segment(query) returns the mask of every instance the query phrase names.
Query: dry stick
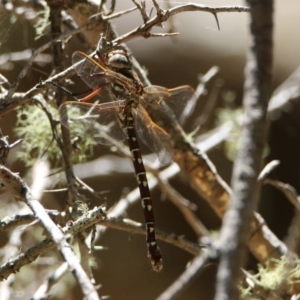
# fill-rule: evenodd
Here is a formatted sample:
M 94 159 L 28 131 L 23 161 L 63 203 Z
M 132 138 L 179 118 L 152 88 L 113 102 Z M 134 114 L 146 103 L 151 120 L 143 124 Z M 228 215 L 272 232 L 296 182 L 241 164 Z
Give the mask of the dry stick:
M 262 155 L 266 143 L 267 125 L 267 108 L 271 93 L 273 46 L 273 0 L 256 1 L 248 0 L 247 2 L 250 7 L 250 19 L 251 43 L 249 50 L 247 61 L 243 103 L 245 112 L 243 118 L 244 122 L 242 127 L 240 147 L 234 165 L 232 180 L 232 187 L 233 191 L 230 206 L 224 217 L 219 239 L 216 245 L 219 250 L 221 255 L 217 276 L 215 300 L 224 300 L 237 299 L 239 294 L 238 284 L 240 276 L 240 270 L 243 265 L 244 259 L 246 252 L 246 244 L 251 232 L 251 223 L 258 200 L 259 196 L 259 185 L 257 180 L 262 164 Z
M 106 14 L 107 15 L 109 15 L 113 13 L 115 9 L 116 1 L 117 0 L 111 0 L 111 6 L 109 10 Z M 101 7 L 101 6 L 102 5 L 98 6 Z M 104 1 L 103 2 L 104 4 Z
M 9 153 L 10 147 L 7 137 L 8 136 L 3 136 L 1 129 L 0 130 L 0 165 L 6 165 L 7 158 Z
M 68 264 L 74 275 L 79 283 L 81 288 L 84 295 L 87 299 L 99 299 L 97 292 L 87 276 L 84 272 L 75 254 L 70 246 L 65 239 L 64 235 L 50 218 L 45 211 L 43 207 L 33 196 L 29 188 L 26 184 L 18 175 L 13 173 L 8 169 L 3 166 L 0 166 L 0 177 L 3 181 L 8 191 L 14 196 L 16 200 L 25 202 L 40 220 L 52 239 L 53 244 L 58 246 L 62 256 Z M 11 259 L 7 264 L 11 267 Z M 14 269 L 16 271 L 20 268 L 18 267 Z

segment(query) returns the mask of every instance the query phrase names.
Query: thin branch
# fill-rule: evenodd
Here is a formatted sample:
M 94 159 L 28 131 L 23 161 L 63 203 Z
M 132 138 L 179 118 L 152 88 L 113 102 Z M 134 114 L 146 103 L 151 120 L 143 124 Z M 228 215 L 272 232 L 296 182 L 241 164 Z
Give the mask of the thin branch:
M 68 270 L 68 265 L 67 263 L 63 263 L 57 268 L 37 290 L 31 298 L 31 300 L 38 300 L 47 299 L 51 296 L 49 294 L 51 287 L 52 287 L 59 282 L 59 281 L 65 274 Z
M 265 179 L 264 182 L 264 183 L 269 184 L 275 187 L 282 192 L 297 210 L 300 211 L 300 197 L 298 196 L 296 191 L 295 188 L 288 184 L 273 180 L 269 179 Z
M 279 160 L 274 160 L 270 162 L 269 162 L 260 173 L 258 179 L 258 181 L 263 181 L 273 170 L 279 166 L 280 162 Z
M 84 239 L 85 234 L 84 232 L 80 232 L 77 236 L 76 234 L 76 240 L 78 241 L 78 245 L 81 259 L 81 264 L 83 268 L 88 275 L 91 281 L 95 286 L 96 282 L 94 278 L 90 263 L 90 254 L 92 251 L 92 245 L 90 248 L 85 242 L 85 237 Z M 92 225 L 92 233 L 95 226 L 96 225 Z
M 11 86 L 4 100 L 1 104 L 0 110 L 2 111 L 4 109 L 9 105 L 9 102 L 11 98 L 15 92 L 18 87 L 20 83 L 26 75 L 29 69 L 33 63 L 38 54 L 39 54 L 47 49 L 60 40 L 66 38 L 79 32 L 83 30 L 82 28 L 79 28 L 66 33 L 65 33 L 54 39 L 45 44 L 32 52 L 32 54 L 30 58 L 27 62 L 15 81 Z
M 27 214 L 19 215 L 20 214 L 16 215 L 8 217 L 8 216 L 0 220 L 0 232 L 4 232 L 15 228 L 23 225 L 27 225 L 37 220 L 35 216 L 32 214 Z
M 30 101 L 34 99 L 39 100 L 40 98 L 36 96 L 50 87 L 53 87 L 53 82 L 59 82 L 75 74 L 76 72 L 74 68 L 77 65 L 73 65 L 62 72 L 53 76 L 49 78 L 45 81 L 39 83 L 32 88 L 28 91 L 24 93 L 14 93 L 10 102 L 4 105 L 3 104 L 7 95 L 1 94 L 0 95 L 0 100 L 2 100 L 1 104 L 0 105 L 0 117 L 2 117 L 13 110 L 21 105 L 23 105 Z
M 290 251 L 297 253 L 300 245 L 300 232 L 299 228 L 300 222 L 300 197 L 297 193 L 295 189 L 295 188 L 288 184 L 282 183 L 283 182 L 267 179 L 265 179 L 264 182 L 265 184 L 269 184 L 273 186 L 282 192 L 291 203 L 296 209 L 294 215 L 294 216 L 288 229 L 288 233 L 286 239 L 285 237 L 285 242 L 287 245 Z
M 146 11 L 146 2 L 144 1 L 142 1 L 140 5 L 136 0 L 132 0 L 134 4 L 135 4 L 137 8 L 140 12 L 142 16 L 144 23 L 146 23 L 149 19 L 150 18 Z
M 157 169 L 151 168 L 151 171 L 155 176 L 158 180 L 158 184 L 162 192 L 166 194 L 169 199 L 180 211 L 185 218 L 187 222 L 191 227 L 197 235 L 199 237 L 206 236 L 210 236 L 209 232 L 203 224 L 192 210 L 192 207 L 190 201 L 186 199 L 171 186 L 166 178 L 163 177 Z
M 158 300 L 168 300 L 173 299 L 181 293 L 185 289 L 190 285 L 192 279 L 202 271 L 205 266 L 211 261 L 211 258 L 208 252 L 207 252 L 202 255 L 197 257 L 190 263 L 186 269 L 174 283 L 157 298 L 155 299 Z
M 27 225 L 31 223 L 40 222 L 40 220 L 33 214 L 23 214 L 20 212 L 19 214 L 8 217 L 8 216 L 0 220 L 0 232 L 5 232 L 11 230 L 20 226 Z M 63 216 L 58 211 L 52 210 L 45 210 L 48 215 L 49 215 L 51 219 L 55 221 L 55 223 L 61 223 L 61 220 Z
M 292 99 L 295 99 L 300 97 L 300 87 L 299 83 L 300 79 L 300 66 L 298 66 L 296 70 L 281 84 L 276 88 L 269 103 L 268 110 L 271 116 L 275 115 L 276 117 L 276 112 L 281 111 L 286 104 L 289 104 Z
M 179 120 L 180 124 L 184 124 L 184 123 L 188 117 L 192 114 L 197 103 L 197 101 L 200 97 L 200 96 L 204 95 L 206 90 L 205 89 L 208 82 L 219 72 L 219 68 L 216 66 L 211 67 L 208 72 L 200 77 L 199 79 L 199 83 L 192 97 L 188 100 L 186 104 Z
M 208 121 L 209 117 L 210 117 L 214 114 L 212 114 L 214 108 L 215 108 L 221 88 L 223 87 L 223 83 L 224 83 L 222 79 L 217 79 L 213 84 L 204 108 L 203 109 L 200 116 L 198 117 L 194 123 L 195 124 L 196 124 L 202 129 L 204 124 Z
M 160 240 L 166 242 L 183 250 L 193 255 L 197 255 L 201 252 L 202 248 L 197 244 L 189 241 L 184 238 L 173 233 L 167 232 L 156 228 L 156 237 Z M 128 219 L 114 218 L 110 217 L 100 222 L 102 226 L 102 224 L 107 227 L 112 228 L 123 230 L 129 232 L 133 234 L 141 234 L 145 236 L 146 232 L 144 224 L 133 221 Z
M 106 15 L 110 15 L 114 12 L 116 3 L 116 0 L 111 0 L 111 4 L 110 8 L 106 14 Z M 100 9 L 102 5 L 102 2 L 99 7 Z
M 106 13 L 105 14 L 101 13 L 97 13 L 91 16 L 90 19 L 97 17 L 102 16 L 102 20 L 105 21 L 114 19 L 118 18 L 122 16 L 138 9 L 137 7 L 133 7 L 126 10 L 112 14 Z
M 65 175 L 67 179 L 69 190 L 69 196 L 68 201 L 71 206 L 74 203 L 75 199 L 74 199 L 76 195 L 79 196 L 75 188 L 75 178 L 73 170 L 73 166 L 70 157 L 71 150 L 70 135 L 68 130 L 61 124 L 61 129 L 62 133 L 63 141 L 59 138 L 56 127 L 57 123 L 54 119 L 45 101 L 40 96 L 39 99 L 35 101 L 39 103 L 48 118 L 51 127 L 51 131 L 56 142 L 62 154 L 63 159 L 64 163 Z

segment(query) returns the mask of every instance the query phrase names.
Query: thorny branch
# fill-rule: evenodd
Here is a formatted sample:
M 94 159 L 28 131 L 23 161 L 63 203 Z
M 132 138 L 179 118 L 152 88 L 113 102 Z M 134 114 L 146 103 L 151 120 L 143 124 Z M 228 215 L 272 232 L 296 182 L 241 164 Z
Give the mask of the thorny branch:
M 147 38 L 153 36 L 150 32 L 153 26 L 160 25 L 165 22 L 171 17 L 183 12 L 200 11 L 212 13 L 215 17 L 217 13 L 228 12 L 249 12 L 249 8 L 245 6 L 232 6 L 214 7 L 195 4 L 188 4 L 184 5 L 180 5 L 167 10 L 164 10 L 158 6 L 156 6 L 157 12 L 156 16 L 143 23 L 144 24 L 128 33 L 123 35 L 120 37 L 113 40 L 110 44 L 114 47 L 122 43 L 124 43 L 135 37 L 140 36 Z

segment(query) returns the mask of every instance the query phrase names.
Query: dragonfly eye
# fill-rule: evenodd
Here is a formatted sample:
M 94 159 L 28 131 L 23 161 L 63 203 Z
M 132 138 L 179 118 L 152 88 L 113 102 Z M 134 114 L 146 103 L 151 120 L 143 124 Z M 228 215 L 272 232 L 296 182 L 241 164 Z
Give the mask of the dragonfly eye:
M 123 54 L 117 53 L 116 53 L 112 55 L 108 58 L 108 64 L 113 67 L 115 68 L 122 69 L 130 69 L 131 67 L 131 63 L 128 58 L 128 57 Z

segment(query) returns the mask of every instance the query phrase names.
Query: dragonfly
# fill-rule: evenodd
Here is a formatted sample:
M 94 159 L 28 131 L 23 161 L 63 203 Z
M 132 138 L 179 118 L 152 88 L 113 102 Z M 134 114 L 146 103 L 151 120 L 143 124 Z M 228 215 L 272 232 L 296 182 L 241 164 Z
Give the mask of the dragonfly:
M 70 129 L 74 122 L 83 122 L 89 125 L 96 141 L 101 144 L 111 144 L 112 140 L 120 142 L 126 139 L 130 151 L 139 189 L 144 216 L 146 232 L 147 256 L 153 271 L 160 272 L 163 267 L 161 252 L 157 243 L 155 232 L 155 222 L 153 210 L 153 204 L 148 184 L 145 168 L 141 154 L 138 137 L 154 152 L 158 155 L 160 162 L 167 165 L 171 160 L 170 137 L 165 130 L 153 122 L 145 108 L 146 105 L 153 105 L 168 112 L 170 107 L 177 118 L 183 110 L 184 104 L 191 98 L 194 92 L 190 86 L 183 86 L 172 89 L 168 89 L 160 86 L 144 86 L 136 73 L 133 69 L 131 60 L 127 51 L 119 47 L 105 51 L 98 50 L 95 56 L 91 57 L 82 52 L 74 52 L 72 59 L 78 75 L 94 91 L 79 101 L 69 101 L 62 104 L 59 110 L 62 124 Z M 101 104 L 87 102 L 97 95 L 103 96 L 110 101 Z M 167 103 L 168 109 L 161 102 Z

